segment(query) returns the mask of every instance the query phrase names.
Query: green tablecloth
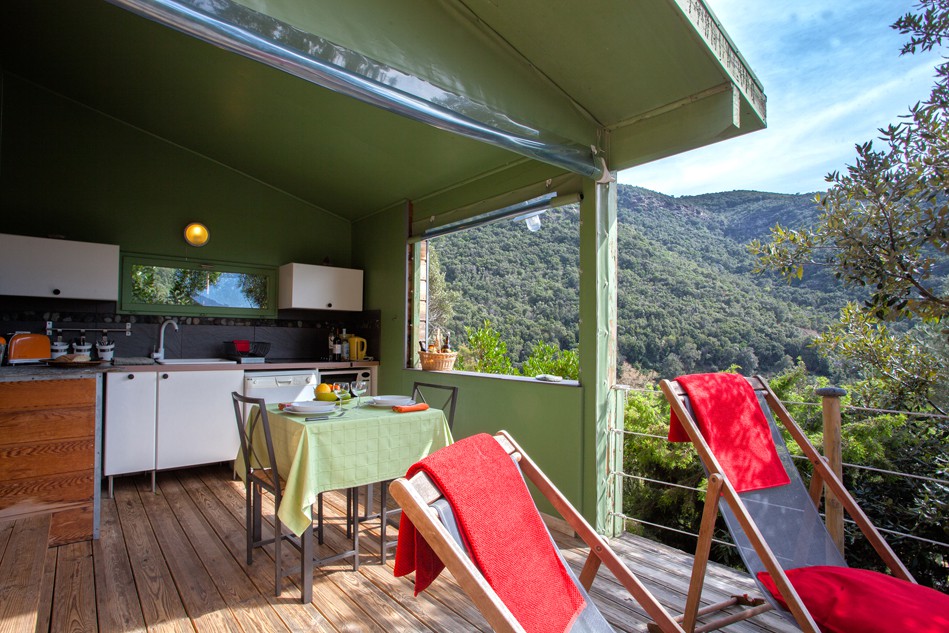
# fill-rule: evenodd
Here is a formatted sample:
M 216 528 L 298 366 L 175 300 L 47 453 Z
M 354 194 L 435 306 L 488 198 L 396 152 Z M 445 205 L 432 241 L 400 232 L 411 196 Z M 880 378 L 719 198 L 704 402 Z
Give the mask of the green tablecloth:
M 445 415 L 441 410 L 431 409 L 422 412 L 396 413 L 389 409 L 366 407 L 347 407 L 345 415 L 337 419 L 307 422 L 303 419 L 308 416 L 282 413 L 275 404 L 267 406 L 279 475 L 287 482 L 278 516 L 295 534 L 300 535 L 311 522 L 311 507 L 321 492 L 370 484 L 403 476 L 409 467 L 423 457 L 451 443 L 452 439 Z M 255 440 L 257 457 L 266 460 L 266 446 L 261 433 Z M 239 453 L 235 465 L 239 474 L 244 470 L 242 457 Z M 256 406 L 250 413 L 256 416 Z

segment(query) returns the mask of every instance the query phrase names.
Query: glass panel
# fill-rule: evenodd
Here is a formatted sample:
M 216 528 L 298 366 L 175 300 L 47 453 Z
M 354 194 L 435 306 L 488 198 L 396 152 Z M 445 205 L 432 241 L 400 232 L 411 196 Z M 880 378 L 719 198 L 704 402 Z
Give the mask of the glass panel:
M 259 269 L 233 265 L 148 259 L 139 257 L 128 257 L 124 259 L 122 305 L 123 311 L 159 314 L 188 314 L 232 316 L 272 316 L 276 314 L 275 297 L 275 273 L 273 269 Z

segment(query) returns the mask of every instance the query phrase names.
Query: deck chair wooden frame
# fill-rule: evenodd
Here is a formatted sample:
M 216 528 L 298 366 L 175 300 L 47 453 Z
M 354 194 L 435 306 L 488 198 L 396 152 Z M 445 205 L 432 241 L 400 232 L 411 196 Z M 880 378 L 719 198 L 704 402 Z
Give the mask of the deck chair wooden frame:
M 719 628 L 735 621 L 734 615 L 699 628 L 695 627 L 720 497 L 725 501 L 738 520 L 747 537 L 781 593 L 799 627 L 807 633 L 820 633 L 820 629 L 803 603 L 747 510 L 700 431 L 696 421 L 684 401 L 686 394 L 677 381 L 661 380 L 660 387 L 688 435 L 708 473 L 708 486 L 688 596 L 682 621 L 686 631 L 698 633 Z M 768 405 L 813 466 L 813 474 L 808 491 L 812 503 L 817 507 L 825 490 L 839 501 L 895 577 L 915 583 L 915 580 L 821 455 L 812 445 L 762 376 L 746 378 L 757 394 L 763 394 Z M 746 619 L 769 609 L 771 605 L 761 605 L 738 615 Z
M 390 488 L 393 497 L 400 505 L 417 530 L 432 548 L 495 631 L 523 633 L 523 629 L 468 555 L 454 539 L 429 506 L 442 496 L 426 473 L 418 473 L 409 480 L 402 478 L 393 481 Z M 535 485 L 591 550 L 578 578 L 581 584 L 588 592 L 601 564 L 605 565 L 639 603 L 664 632 L 683 631 L 669 613 L 618 557 L 608 544 L 586 521 L 526 454 L 505 431 L 500 431 L 494 437 L 507 453 L 518 461 L 522 474 Z

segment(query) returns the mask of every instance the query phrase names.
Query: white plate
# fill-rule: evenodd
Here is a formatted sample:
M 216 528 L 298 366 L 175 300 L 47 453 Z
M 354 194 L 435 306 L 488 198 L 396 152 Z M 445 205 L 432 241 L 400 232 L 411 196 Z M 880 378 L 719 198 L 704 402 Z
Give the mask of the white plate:
M 370 402 L 365 403 L 369 406 L 380 408 L 390 408 L 394 406 L 407 406 L 414 405 L 415 401 L 410 398 L 402 396 L 400 397 L 387 396 L 381 402 L 379 397 L 373 397 Z
M 303 402 L 296 402 L 288 404 L 283 410 L 295 413 L 303 413 L 307 414 L 316 413 L 328 413 L 333 411 L 337 404 L 333 402 L 314 401 L 310 402 Z
M 399 405 L 412 399 L 410 396 L 398 395 L 383 395 L 379 396 L 372 396 L 373 401 L 380 404 Z

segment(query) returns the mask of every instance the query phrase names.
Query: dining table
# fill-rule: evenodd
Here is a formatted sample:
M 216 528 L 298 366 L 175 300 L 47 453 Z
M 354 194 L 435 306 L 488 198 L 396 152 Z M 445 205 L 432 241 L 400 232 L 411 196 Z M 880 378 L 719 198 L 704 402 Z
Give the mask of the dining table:
M 390 407 L 347 405 L 341 408 L 342 416 L 329 418 L 316 414 L 292 413 L 284 410 L 277 404 L 267 404 L 275 458 L 280 476 L 286 481 L 277 517 L 296 535 L 301 536 L 312 523 L 311 509 L 322 492 L 354 488 L 402 477 L 411 465 L 437 450 L 451 444 L 453 440 L 445 414 L 439 409 L 429 408 L 423 411 L 397 412 Z M 244 472 L 243 458 L 239 451 L 235 463 L 236 472 Z M 265 446 L 261 438 L 255 438 L 255 444 Z M 255 406 L 250 412 L 251 420 L 256 414 Z M 268 459 L 264 450 L 262 459 Z

